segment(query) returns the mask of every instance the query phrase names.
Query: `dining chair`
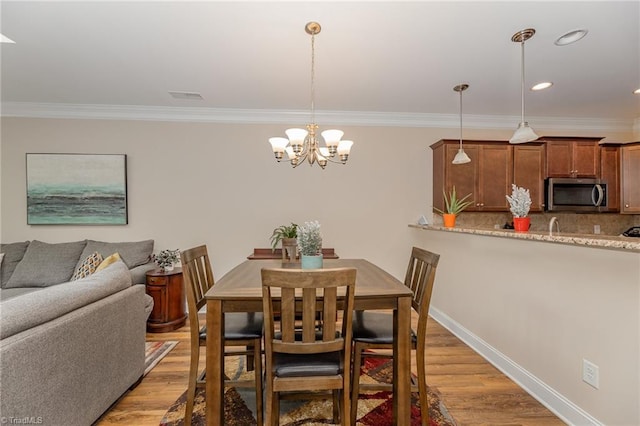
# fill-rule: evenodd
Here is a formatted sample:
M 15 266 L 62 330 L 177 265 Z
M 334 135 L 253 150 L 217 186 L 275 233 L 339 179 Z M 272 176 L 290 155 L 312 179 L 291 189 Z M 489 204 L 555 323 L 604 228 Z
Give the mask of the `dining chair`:
M 272 426 L 279 425 L 280 399 L 304 399 L 333 397 L 333 422 L 349 426 L 350 388 L 351 332 L 356 274 L 356 268 L 341 268 L 308 270 L 302 269 L 275 269 L 263 268 L 261 271 L 265 328 L 266 424 Z M 341 329 L 337 327 L 336 314 L 343 318 Z M 296 314 L 301 315 L 302 321 L 296 321 Z M 279 310 L 280 316 L 272 315 Z
M 412 291 L 412 308 L 418 313 L 418 324 L 417 331 L 411 330 L 411 348 L 416 352 L 417 378 L 412 376 L 412 392 L 418 391 L 421 411 L 422 426 L 429 425 L 425 362 L 425 351 L 426 331 L 429 307 L 439 255 L 419 248 L 413 247 L 404 282 Z M 351 424 L 355 425 L 357 414 L 357 406 L 360 389 L 381 390 L 388 390 L 392 388 L 392 384 L 359 384 L 363 358 L 371 357 L 380 358 L 390 358 L 394 356 L 388 352 L 376 352 L 376 350 L 388 350 L 393 348 L 394 339 L 393 328 L 393 316 L 389 313 L 365 311 L 356 311 L 353 320 L 353 357 L 351 411 Z
M 188 307 L 191 343 L 190 347 L 191 357 L 187 398 L 185 413 L 185 425 L 190 426 L 193 411 L 196 388 L 205 387 L 205 372 L 198 373 L 200 347 L 206 346 L 206 327 L 200 327 L 198 312 L 206 303 L 205 294 L 214 284 L 214 280 L 207 249 L 204 245 L 181 251 L 181 260 L 183 271 L 183 277 L 186 288 Z M 246 356 L 248 371 L 254 370 L 254 380 L 225 380 L 225 385 L 239 387 L 255 387 L 257 424 L 261 425 L 263 421 L 262 352 L 263 313 L 226 313 L 224 319 L 224 343 L 225 349 L 224 356 Z M 228 346 L 241 347 L 246 349 L 227 350 Z

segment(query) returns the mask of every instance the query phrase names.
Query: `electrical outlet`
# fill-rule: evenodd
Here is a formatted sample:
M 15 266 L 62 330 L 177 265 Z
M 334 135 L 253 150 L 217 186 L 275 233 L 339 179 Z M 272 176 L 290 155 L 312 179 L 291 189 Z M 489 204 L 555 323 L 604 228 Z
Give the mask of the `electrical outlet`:
M 600 388 L 599 387 L 599 367 L 591 362 L 583 358 L 583 381 L 590 385 L 596 389 Z

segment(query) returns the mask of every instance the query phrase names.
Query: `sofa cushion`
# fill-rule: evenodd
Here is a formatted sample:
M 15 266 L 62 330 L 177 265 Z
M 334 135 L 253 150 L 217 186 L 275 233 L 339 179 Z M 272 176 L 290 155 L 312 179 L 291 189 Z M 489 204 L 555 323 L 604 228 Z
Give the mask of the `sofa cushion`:
M 34 239 L 29 245 L 22 259 L 18 264 L 8 282 L 6 283 L 5 288 L 28 287 L 44 287 L 69 281 L 76 267 L 79 258 L 86 244 L 86 240 L 66 243 L 49 244 Z
M 79 258 L 84 259 L 92 253 L 97 252 L 101 254 L 105 259 L 109 256 L 117 252 L 126 265 L 130 269 L 148 262 L 153 251 L 154 240 L 148 240 L 133 242 L 104 242 L 92 240 L 87 240 L 87 244 Z M 77 267 L 81 263 L 81 259 L 76 266 Z
M 2 302 L 1 306 L 2 318 L 2 326 L 0 330 L 0 340 L 52 320 L 131 286 L 131 277 L 127 267 L 123 262 L 117 262 L 110 266 L 83 279 L 44 288 L 25 295 L 14 297 Z
M 84 259 L 80 265 L 75 271 L 72 277 L 71 276 L 71 281 L 74 281 L 78 279 L 84 278 L 94 273 L 102 262 L 103 258 L 101 254 L 96 251 L 89 256 Z
M 4 257 L 2 262 L 0 274 L 1 275 L 0 282 L 0 287 L 4 288 L 12 275 L 17 265 L 22 259 L 29 244 L 29 241 L 26 241 L 0 245 L 0 252 L 4 253 Z

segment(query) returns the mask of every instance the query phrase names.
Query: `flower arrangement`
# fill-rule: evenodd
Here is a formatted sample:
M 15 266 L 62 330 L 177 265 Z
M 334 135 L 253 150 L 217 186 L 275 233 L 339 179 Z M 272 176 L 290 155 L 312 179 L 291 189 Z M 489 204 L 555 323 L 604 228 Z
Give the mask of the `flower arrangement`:
M 319 255 L 321 253 L 322 245 L 322 240 L 320 232 L 320 225 L 318 221 L 309 221 L 298 227 L 297 232 L 298 246 L 302 255 L 311 256 Z
M 510 210 L 515 218 L 522 218 L 527 216 L 529 212 L 531 204 L 531 199 L 529 190 L 522 187 L 519 187 L 512 183 L 512 192 L 511 196 L 505 195 L 510 205 Z
M 448 196 L 443 187 L 443 194 L 446 208 L 446 212 L 435 207 L 433 209 L 442 214 L 452 214 L 456 215 L 463 211 L 467 207 L 473 203 L 473 201 L 466 201 L 472 194 L 468 194 L 460 199 L 457 198 L 456 189 L 454 185 Z
M 167 269 L 172 267 L 174 264 L 178 262 L 179 256 L 179 250 L 177 249 L 175 250 L 163 250 L 156 254 L 152 254 L 152 259 L 159 267 L 163 271 Z

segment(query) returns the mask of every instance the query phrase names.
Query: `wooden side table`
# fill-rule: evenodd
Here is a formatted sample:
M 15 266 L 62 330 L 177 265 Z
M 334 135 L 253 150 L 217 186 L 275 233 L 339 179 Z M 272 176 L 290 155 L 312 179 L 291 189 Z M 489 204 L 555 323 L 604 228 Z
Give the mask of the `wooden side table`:
M 159 270 L 150 271 L 146 273 L 146 293 L 150 295 L 154 300 L 154 304 L 153 309 L 147 321 L 147 332 L 165 332 L 172 331 L 181 327 L 185 324 L 187 318 L 186 311 L 186 299 L 181 267 L 173 269 L 175 270 L 162 272 Z

